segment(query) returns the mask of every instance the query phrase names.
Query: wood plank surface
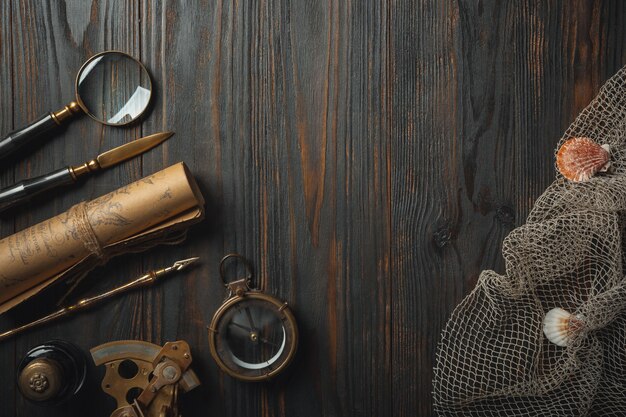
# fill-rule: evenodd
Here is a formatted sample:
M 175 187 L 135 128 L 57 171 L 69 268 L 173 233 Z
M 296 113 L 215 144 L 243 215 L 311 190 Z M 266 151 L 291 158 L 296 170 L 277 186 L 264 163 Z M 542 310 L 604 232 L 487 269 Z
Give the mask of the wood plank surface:
M 184 339 L 192 345 L 193 367 L 204 385 L 181 398 L 183 416 L 432 416 L 432 371 L 440 332 L 453 308 L 474 286 L 481 269 L 504 270 L 500 242 L 516 226 L 522 225 L 534 201 L 554 178 L 553 149 L 561 134 L 607 79 L 626 63 L 626 7 L 619 1 L 531 2 L 364 0 L 279 1 L 68 0 L 60 1 L 8 0 L 0 3 L 0 131 L 1 135 L 73 100 L 74 77 L 83 60 L 102 50 L 119 49 L 139 58 L 151 73 L 156 95 L 148 115 L 139 123 L 125 128 L 105 127 L 83 116 L 30 155 L 0 167 L 0 186 L 90 159 L 103 151 L 144 135 L 170 129 L 177 134 L 157 149 L 83 182 L 79 187 L 34 202 L 0 221 L 2 237 L 182 160 L 189 166 L 207 199 L 207 219 L 192 229 L 185 243 L 120 257 L 94 271 L 80 289 L 91 295 L 178 259 L 200 255 L 202 265 L 151 288 L 128 294 L 75 317 L 30 332 L 0 344 L 0 416 L 109 416 L 115 404 L 99 389 L 103 371 L 91 365 L 85 389 L 75 401 L 54 409 L 36 407 L 23 399 L 14 385 L 16 366 L 29 348 L 52 338 L 69 339 L 85 351 L 110 340 L 139 339 L 155 343 Z M 256 286 L 290 303 L 299 323 L 300 343 L 297 357 L 285 376 L 264 385 L 239 382 L 221 373 L 209 354 L 206 327 L 226 295 L 218 274 L 219 259 L 228 252 L 244 254 L 254 265 Z M 2 329 L 49 311 L 49 300 L 39 300 L 0 320 Z
M 13 99 L 12 40 L 13 42 L 11 13 L 12 3 L 3 1 L 0 5 L 0 104 L 0 124 L 3 132 L 13 129 L 13 110 L 14 106 Z M 3 401 L 0 401 L 0 415 L 12 416 L 16 412 L 16 388 L 14 382 L 16 375 L 15 370 L 16 340 L 9 340 L 0 347 L 0 368 L 2 372 L 2 380 L 8 381 L 1 393 Z M 6 187 L 14 182 L 14 172 L 12 167 L 0 166 L 0 187 Z M 0 233 L 4 236 L 12 234 L 15 230 L 12 221 L 0 223 Z M 5 317 L 0 316 L 0 326 L 4 328 L 11 327 L 12 321 Z

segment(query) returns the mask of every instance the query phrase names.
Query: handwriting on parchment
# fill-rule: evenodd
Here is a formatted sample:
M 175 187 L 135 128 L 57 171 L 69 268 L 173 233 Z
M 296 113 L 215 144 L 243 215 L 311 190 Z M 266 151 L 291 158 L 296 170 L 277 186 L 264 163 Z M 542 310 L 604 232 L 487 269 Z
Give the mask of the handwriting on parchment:
M 58 247 L 66 241 L 71 240 L 80 240 L 80 234 L 76 227 L 76 220 L 71 217 L 70 212 L 66 212 L 57 219 L 62 224 L 62 228 L 55 227 L 54 222 L 47 221 L 34 226 L 6 238 L 7 255 L 10 262 L 18 262 L 24 265 L 28 265 L 42 255 L 56 260 L 59 256 Z M 87 203 L 87 213 L 91 227 L 104 226 L 112 226 L 123 227 L 133 224 L 130 219 L 121 214 L 124 210 L 124 204 L 114 201 L 116 196 L 123 194 L 131 194 L 135 189 L 149 185 L 155 185 L 154 179 L 160 179 L 163 174 L 146 178 L 136 183 L 130 184 L 104 196 Z M 0 274 L 0 287 L 6 288 L 19 282 Z M 168 186 L 159 199 L 172 198 L 172 193 Z M 158 213 L 166 217 L 168 212 Z
M 107 226 L 111 225 L 116 226 L 126 226 L 133 223 L 127 218 L 119 213 L 117 212 L 123 209 L 123 204 L 119 203 L 106 202 L 97 209 L 89 213 L 89 221 L 92 227 L 103 225 Z
M 55 258 L 58 256 L 58 252 L 54 245 L 62 243 L 64 239 L 63 235 L 53 233 L 53 231 L 50 222 L 43 222 L 36 226 L 37 231 L 37 235 L 41 237 L 42 242 L 45 248 L 46 252 L 49 257 Z
M 30 228 L 11 236 L 7 240 L 9 251 L 9 257 L 12 263 L 19 259 L 24 265 L 28 265 L 31 257 L 41 252 L 41 247 L 37 237 L 36 231 L 32 228 Z
M 55 248 L 55 244 L 62 243 L 64 239 L 63 235 L 53 232 L 50 222 L 45 222 L 17 233 L 7 238 L 7 243 L 9 251 L 9 259 L 12 263 L 19 259 L 23 265 L 28 265 L 33 257 L 45 252 L 48 257 L 55 258 L 58 256 L 57 250 Z

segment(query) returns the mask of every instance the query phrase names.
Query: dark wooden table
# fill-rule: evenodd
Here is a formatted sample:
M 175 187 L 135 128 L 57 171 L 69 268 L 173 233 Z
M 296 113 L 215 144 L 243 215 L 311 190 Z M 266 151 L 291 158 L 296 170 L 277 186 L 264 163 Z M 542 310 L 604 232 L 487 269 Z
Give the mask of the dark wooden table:
M 90 158 L 99 152 L 149 133 L 173 129 L 177 135 L 162 147 L 89 180 L 76 189 L 33 204 L 0 224 L 2 237 L 175 163 L 185 160 L 202 186 L 207 200 L 207 221 L 193 229 L 185 244 L 117 258 L 91 274 L 87 295 L 109 288 L 143 272 L 183 257 L 201 256 L 203 265 L 154 287 L 124 296 L 76 317 L 24 334 L 0 345 L 0 416 L 109 416 L 114 404 L 98 389 L 103 371 L 92 367 L 86 388 L 78 400 L 53 411 L 27 404 L 14 385 L 16 364 L 30 347 L 55 337 L 70 340 L 85 350 L 111 340 L 138 339 L 161 343 L 182 338 L 190 343 L 202 387 L 183 397 L 184 416 L 432 416 L 432 371 L 440 331 L 456 304 L 473 288 L 481 269 L 505 270 L 500 253 L 502 239 L 525 219 L 534 201 L 554 177 L 553 150 L 559 136 L 608 78 L 626 62 L 626 7 L 621 1 L 535 2 L 463 1 L 157 1 L 62 1 L 0 1 L 0 130 L 3 134 L 72 100 L 75 73 L 86 58 L 105 49 L 121 49 L 139 58 L 150 69 L 157 92 L 152 111 L 141 123 L 128 128 L 103 127 L 85 116 L 28 157 L 0 169 L 0 186 Z M 237 382 L 219 372 L 209 354 L 206 326 L 225 295 L 217 274 L 220 257 L 235 250 L 252 261 L 261 287 L 292 304 L 301 330 L 300 351 L 287 377 L 267 384 Z M 44 301 L 31 303 L 17 321 L 44 314 Z M 6 329 L 17 319 L 4 316 L 0 323 Z

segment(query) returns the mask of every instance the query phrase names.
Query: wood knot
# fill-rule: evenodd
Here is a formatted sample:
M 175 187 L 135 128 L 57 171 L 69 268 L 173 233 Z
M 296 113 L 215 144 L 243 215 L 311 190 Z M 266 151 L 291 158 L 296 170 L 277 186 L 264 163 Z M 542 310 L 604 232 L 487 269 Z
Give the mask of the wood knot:
M 448 244 L 452 238 L 452 234 L 450 228 L 446 225 L 442 225 L 436 229 L 433 235 L 434 241 L 437 247 L 442 248 Z
M 515 220 L 515 212 L 513 208 L 505 205 L 502 205 L 497 208 L 496 213 L 496 219 L 503 224 L 510 225 L 514 224 Z

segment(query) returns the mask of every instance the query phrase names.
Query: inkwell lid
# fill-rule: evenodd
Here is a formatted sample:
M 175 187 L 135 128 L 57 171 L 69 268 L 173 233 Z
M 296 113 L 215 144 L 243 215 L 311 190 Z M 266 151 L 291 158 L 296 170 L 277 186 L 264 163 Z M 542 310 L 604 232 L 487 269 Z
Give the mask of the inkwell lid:
M 21 393 L 27 398 L 32 401 L 39 402 L 48 400 L 54 397 L 61 391 L 63 384 L 63 372 L 61 366 L 55 361 L 48 358 L 41 358 L 32 361 L 22 370 L 18 378 L 18 386 Z

